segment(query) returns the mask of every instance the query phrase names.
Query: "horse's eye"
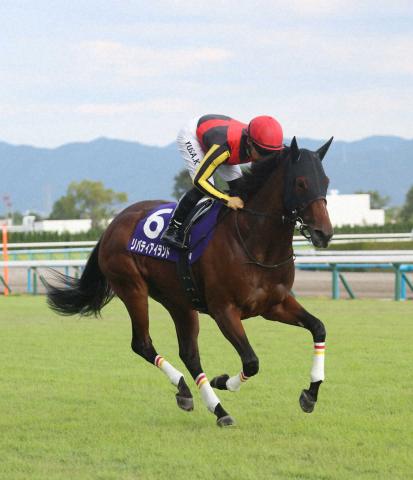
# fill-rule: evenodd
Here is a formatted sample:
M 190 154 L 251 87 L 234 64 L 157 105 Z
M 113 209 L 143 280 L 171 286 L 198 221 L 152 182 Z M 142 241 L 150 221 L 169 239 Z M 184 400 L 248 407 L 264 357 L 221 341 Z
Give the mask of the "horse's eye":
M 297 177 L 296 180 L 296 189 L 300 191 L 305 191 L 308 187 L 307 182 L 305 177 Z

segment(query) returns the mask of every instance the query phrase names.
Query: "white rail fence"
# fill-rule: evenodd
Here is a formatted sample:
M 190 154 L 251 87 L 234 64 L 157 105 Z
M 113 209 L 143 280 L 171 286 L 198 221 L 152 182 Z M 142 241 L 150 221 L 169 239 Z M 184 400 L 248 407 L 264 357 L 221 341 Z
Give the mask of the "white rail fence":
M 404 250 L 396 251 L 331 251 L 325 252 L 306 250 L 296 251 L 295 265 L 298 269 L 315 271 L 326 270 L 331 272 L 332 276 L 331 290 L 333 299 L 337 299 L 341 296 L 339 290 L 341 282 L 350 297 L 354 299 L 354 294 L 343 274 L 347 271 L 389 271 L 394 272 L 394 300 L 403 300 L 407 298 L 407 289 L 413 290 L 413 284 L 407 274 L 413 271 L 413 251 Z M 63 270 L 66 275 L 79 276 L 87 260 L 83 259 L 69 259 L 49 260 L 22 260 L 0 261 L 0 269 L 7 267 L 11 269 L 22 269 L 26 271 L 27 279 L 27 293 L 38 294 L 39 279 L 42 283 L 48 268 Z M 11 292 L 13 285 L 5 285 L 4 279 L 0 274 L 0 280 Z

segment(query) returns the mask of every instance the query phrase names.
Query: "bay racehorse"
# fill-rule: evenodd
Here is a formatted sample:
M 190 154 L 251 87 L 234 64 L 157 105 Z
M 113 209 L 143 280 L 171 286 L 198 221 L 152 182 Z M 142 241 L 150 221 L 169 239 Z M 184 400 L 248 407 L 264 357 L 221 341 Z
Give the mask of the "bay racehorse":
M 242 319 L 258 316 L 307 329 L 313 336 L 314 348 L 310 387 L 302 391 L 299 401 L 304 412 L 311 412 L 315 406 L 320 385 L 324 379 L 324 353 L 326 333 L 323 323 L 300 305 L 291 292 L 294 279 L 294 255 L 292 245 L 294 229 L 298 222 L 302 233 L 317 247 L 326 247 L 333 233 L 326 205 L 326 196 L 328 181 L 321 162 L 331 144 L 332 138 L 316 152 L 298 148 L 295 137 L 278 158 L 270 157 L 253 165 L 240 180 L 237 193 L 245 199 L 245 208 L 237 211 L 226 209 L 216 225 L 214 235 L 200 259 L 193 266 L 193 275 L 205 301 L 209 315 L 214 319 L 223 334 L 239 354 L 242 364 L 241 371 L 235 375 L 220 375 L 209 381 L 202 369 L 197 341 L 199 330 L 198 312 L 193 308 L 177 278 L 176 265 L 172 262 L 131 253 L 126 247 L 136 224 L 163 201 L 143 201 L 126 208 L 112 221 L 93 250 L 79 280 L 61 274 L 62 284 L 48 285 L 48 301 L 50 306 L 60 314 L 96 315 L 116 295 L 123 301 L 131 317 L 133 351 L 161 370 L 177 388 L 176 398 L 179 407 L 188 411 L 193 409 L 193 398 L 183 374 L 158 353 L 150 337 L 148 311 L 148 296 L 161 303 L 169 312 L 175 324 L 180 357 L 199 388 L 202 399 L 209 411 L 214 413 L 220 426 L 232 425 L 235 421 L 224 409 L 214 389 L 238 390 L 243 383 L 259 372 L 259 362 L 242 326 Z

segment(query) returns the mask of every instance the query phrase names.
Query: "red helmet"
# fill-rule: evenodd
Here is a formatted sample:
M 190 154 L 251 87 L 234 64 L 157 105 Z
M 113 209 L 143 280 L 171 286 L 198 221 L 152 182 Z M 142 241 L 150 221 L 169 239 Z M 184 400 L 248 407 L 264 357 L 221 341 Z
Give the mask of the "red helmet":
M 278 121 L 269 116 L 259 116 L 252 119 L 247 130 L 248 136 L 252 141 L 255 144 L 259 147 L 265 150 L 279 150 L 283 149 L 283 133 L 282 128 Z

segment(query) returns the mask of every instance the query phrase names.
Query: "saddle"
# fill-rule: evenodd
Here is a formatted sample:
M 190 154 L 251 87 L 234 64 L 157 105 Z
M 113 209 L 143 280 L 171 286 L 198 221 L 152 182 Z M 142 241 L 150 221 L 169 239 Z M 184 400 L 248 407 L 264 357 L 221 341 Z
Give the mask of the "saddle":
M 216 202 L 212 199 L 206 198 L 198 202 L 190 212 L 184 223 L 183 228 L 185 241 L 185 245 L 188 237 L 194 224 L 210 211 L 213 206 Z M 193 249 L 195 247 L 191 244 L 189 249 Z M 190 239 L 188 243 L 190 244 Z M 203 239 L 197 240 L 199 241 Z

